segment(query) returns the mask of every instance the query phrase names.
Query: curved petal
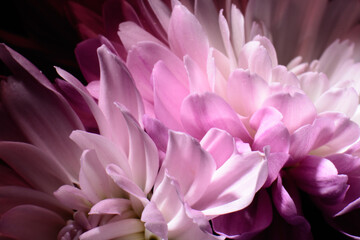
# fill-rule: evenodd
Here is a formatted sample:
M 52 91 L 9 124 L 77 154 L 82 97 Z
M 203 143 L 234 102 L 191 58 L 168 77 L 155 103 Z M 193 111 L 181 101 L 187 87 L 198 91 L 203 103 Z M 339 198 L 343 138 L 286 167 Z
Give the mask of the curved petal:
M 302 126 L 307 124 L 311 124 L 315 119 L 317 113 L 314 105 L 306 95 L 296 92 L 292 94 L 286 93 L 280 93 L 273 96 L 269 98 L 265 101 L 264 106 L 271 106 L 275 108 L 281 112 L 283 116 L 283 121 L 291 134 L 297 129 Z M 299 111 L 301 114 L 299 115 Z
M 0 158 L 16 171 L 24 180 L 35 188 L 50 194 L 62 185 L 65 184 L 72 184 L 66 173 L 62 165 L 61 165 L 51 156 L 32 145 L 19 142 L 0 142 Z
M 168 38 L 169 44 L 172 50 L 181 60 L 183 56 L 188 55 L 204 70 L 206 69 L 206 65 L 207 61 L 209 44 L 208 39 L 201 25 L 193 14 L 190 13 L 188 9 L 180 4 L 174 6 L 170 20 L 168 32 Z
M 54 192 L 54 195 L 62 204 L 70 209 L 74 209 L 86 212 L 90 209 L 91 205 L 91 203 L 88 199 L 88 198 L 83 191 L 78 188 L 72 186 L 66 185 L 62 185 L 58 190 Z
M 204 215 L 209 216 L 215 216 L 240 210 L 248 206 L 251 202 L 256 192 L 262 187 L 266 180 L 268 175 L 267 172 L 267 163 L 259 152 L 251 152 L 238 155 L 234 155 L 229 159 L 218 169 L 216 171 L 210 183 L 201 197 L 192 207 L 203 212 Z
M 152 77 L 154 85 L 154 111 L 157 118 L 161 121 L 168 127 L 174 130 L 182 130 L 182 126 L 180 120 L 180 108 L 184 98 L 188 95 L 189 91 L 186 87 L 181 84 L 181 81 L 175 77 L 167 67 L 164 62 L 160 61 L 155 64 L 151 77 Z
M 207 92 L 203 94 L 193 94 L 188 96 L 184 101 L 181 108 L 181 120 L 184 127 L 191 135 L 199 139 L 201 139 L 210 128 L 218 128 L 226 131 L 235 137 L 237 137 L 246 142 L 250 142 L 251 139 L 246 129 L 236 113 L 234 111 L 224 100 L 215 94 Z
M 262 106 L 262 104 L 270 93 L 268 83 L 256 74 L 252 74 L 247 70 L 237 69 L 230 75 L 227 86 L 227 92 L 228 100 L 229 104 L 233 107 L 236 112 L 243 116 L 249 116 Z
M 113 214 L 120 215 L 124 212 L 128 210 L 131 210 L 131 204 L 130 200 L 126 199 L 118 198 L 108 198 L 98 202 L 93 206 L 91 208 L 89 212 L 90 216 L 92 214 Z
M 165 158 L 159 173 L 159 180 L 165 175 L 165 171 L 179 183 L 181 192 L 184 196 L 184 200 L 190 205 L 197 201 L 202 195 L 210 181 L 213 174 L 216 168 L 216 164 L 211 155 L 203 150 L 198 142 L 193 138 L 187 135 L 170 131 L 169 134 L 169 141 Z M 158 186 L 159 182 L 157 181 L 155 188 Z
M 56 239 L 57 235 L 61 228 L 65 225 L 65 221 L 60 216 L 53 212 L 44 208 L 39 207 L 31 205 L 22 205 L 13 208 L 4 214 L 2 216 L 0 220 L 0 232 L 6 235 L 16 239 L 37 239 L 41 240 Z

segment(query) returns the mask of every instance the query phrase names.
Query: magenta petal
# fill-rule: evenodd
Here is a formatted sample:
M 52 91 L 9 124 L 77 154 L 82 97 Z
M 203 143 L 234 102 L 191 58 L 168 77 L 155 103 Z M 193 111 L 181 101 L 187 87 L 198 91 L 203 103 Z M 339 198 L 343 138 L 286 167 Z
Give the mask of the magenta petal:
M 100 36 L 99 38 L 94 38 L 88 39 L 78 44 L 75 49 L 75 54 L 81 71 L 88 83 L 89 82 L 100 79 L 100 73 L 99 62 L 97 52 L 97 50 L 100 46 L 105 45 L 114 52 L 117 52 L 113 48 L 111 43 L 104 37 Z
M 246 208 L 242 210 L 232 213 L 222 215 L 213 219 L 212 221 L 215 232 L 221 235 L 225 235 L 227 237 L 239 239 L 241 240 L 250 239 L 263 230 L 267 228 L 270 224 L 272 220 L 272 208 L 271 201 L 268 194 L 265 190 L 261 190 L 254 199 L 252 203 Z
M 210 128 L 218 128 L 226 131 L 235 137 L 237 137 L 246 142 L 250 142 L 251 139 L 245 127 L 238 116 L 230 106 L 220 97 L 215 94 L 207 92 L 203 94 L 193 94 L 188 96 L 184 101 L 181 108 L 181 120 L 185 129 L 193 136 L 199 139 L 201 139 Z
M 231 135 L 224 131 L 219 129 L 213 128 L 211 128 L 202 139 L 200 143 L 202 147 L 203 148 L 211 154 L 214 159 L 216 163 L 217 168 L 221 167 L 224 163 L 225 161 L 229 159 L 232 154 L 236 152 L 236 147 L 234 138 Z
M 264 185 L 265 188 L 270 187 L 270 186 L 276 179 L 279 175 L 280 170 L 281 170 L 288 160 L 290 156 L 289 154 L 281 152 L 277 152 L 275 153 L 271 153 L 267 156 L 268 164 L 268 177 Z
M 169 141 L 165 158 L 161 169 L 160 170 L 158 178 L 162 179 L 166 170 L 168 174 L 179 182 L 181 192 L 184 196 L 184 200 L 190 205 L 197 201 L 201 197 L 209 183 L 216 168 L 216 163 L 209 153 L 203 150 L 198 142 L 193 138 L 187 135 L 170 131 L 169 134 Z M 158 180 L 154 187 L 155 187 L 159 184 Z
M 283 121 L 285 125 L 288 129 L 291 134 L 297 129 L 302 126 L 307 124 L 311 124 L 315 119 L 317 113 L 315 107 L 311 101 L 306 95 L 296 92 L 292 94 L 284 93 L 280 93 L 273 96 L 269 98 L 265 101 L 264 106 L 271 106 L 276 108 L 282 113 L 283 117 Z M 299 115 L 299 111 L 301 114 Z
M 348 177 L 345 175 L 339 175 L 337 170 L 333 163 L 327 159 L 313 156 L 309 156 L 302 160 L 297 167 L 290 170 L 291 174 L 301 189 L 310 194 L 318 197 L 322 199 L 327 202 L 337 202 L 343 200 L 345 194 L 349 186 L 347 185 Z
M 282 177 L 278 177 L 274 184 L 272 186 L 271 191 L 272 189 L 273 202 L 279 214 L 284 218 L 286 222 L 292 225 L 301 226 L 307 231 L 310 231 L 310 226 L 303 216 L 300 207 L 300 203 L 299 194 L 297 191 L 296 187 L 291 180 L 286 182 L 284 183 Z M 283 184 L 285 184 L 286 188 L 285 187 Z
M 160 121 L 154 118 L 150 118 L 149 116 L 145 115 L 144 114 L 143 119 L 144 128 L 146 132 L 152 139 L 160 151 L 166 152 L 167 145 L 168 141 L 168 133 L 169 129 Z
M 161 121 L 168 127 L 174 130 L 182 130 L 182 126 L 180 120 L 180 108 L 184 98 L 188 95 L 189 91 L 187 87 L 183 85 L 179 79 L 177 79 L 167 67 L 164 62 L 160 61 L 155 64 L 152 74 L 152 78 L 154 83 L 154 111 L 157 118 Z
M 208 54 L 209 43 L 206 35 L 200 24 L 193 14 L 190 13 L 188 9 L 180 4 L 174 6 L 170 20 L 168 32 L 168 40 L 171 48 L 173 52 L 175 52 L 178 57 L 182 59 L 184 55 L 189 55 L 200 67 L 201 69 L 205 70 Z
M 250 126 L 254 127 L 257 131 L 255 135 L 254 140 L 252 147 L 254 150 L 263 151 L 265 146 L 270 146 L 270 152 L 282 152 L 287 153 L 289 149 L 290 143 L 290 135 L 287 128 L 284 126 L 283 122 L 280 121 L 282 117 L 280 113 L 276 110 L 272 108 L 264 108 L 254 113 L 250 120 Z
M 34 146 L 29 144 L 17 142 L 0 142 L 0 158 L 16 171 L 24 180 L 35 188 L 50 194 L 62 185 L 65 184 L 71 184 L 71 182 L 67 176 L 66 172 L 63 168 L 53 157 Z
M 4 214 L 2 216 L 0 220 L 0 232 L 5 235 L 9 236 L 15 239 L 37 239 L 41 240 L 56 239 L 57 235 L 61 228 L 65 225 L 65 221 L 57 214 L 47 209 L 31 205 L 21 205 L 10 210 Z
M 109 51 L 108 47 L 102 46 L 97 50 L 98 54 L 101 72 L 100 77 L 100 85 L 99 106 L 103 111 L 106 117 L 111 118 L 110 112 L 115 110 L 114 102 L 119 102 L 125 106 L 137 120 L 141 120 L 142 116 L 144 112 L 144 108 L 141 97 L 134 83 L 132 78 L 125 65 L 119 57 Z
M 183 62 L 177 57 L 167 48 L 155 43 L 149 42 L 142 42 L 135 46 L 128 54 L 126 64 L 136 82 L 136 85 L 140 92 L 142 97 L 148 102 L 153 103 L 153 84 L 151 80 L 151 74 L 156 63 L 161 60 L 165 63 L 166 66 L 174 76 L 185 84 L 188 84 L 187 77 Z
M 162 239 L 167 239 L 168 227 L 162 214 L 157 207 L 153 202 L 149 202 L 151 203 L 147 204 L 142 213 L 141 217 L 141 221 L 145 222 L 145 228 L 147 229 Z

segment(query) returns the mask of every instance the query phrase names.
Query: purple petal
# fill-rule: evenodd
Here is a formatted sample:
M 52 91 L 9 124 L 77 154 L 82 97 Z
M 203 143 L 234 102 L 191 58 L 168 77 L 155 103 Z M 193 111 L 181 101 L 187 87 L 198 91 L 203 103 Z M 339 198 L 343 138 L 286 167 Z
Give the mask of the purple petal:
M 98 202 L 93 206 L 91 208 L 89 212 L 89 214 L 113 214 L 120 215 L 124 212 L 128 210 L 131 210 L 131 204 L 130 200 L 126 199 L 118 198 L 107 198 L 109 199 L 105 199 Z
M 347 185 L 348 177 L 345 175 L 339 175 L 337 170 L 333 163 L 327 159 L 313 156 L 309 156 L 302 160 L 297 167 L 290 170 L 291 174 L 297 183 L 299 187 L 304 191 L 310 194 L 318 197 L 322 199 L 327 202 L 338 202 L 343 200 L 345 194 L 349 186 Z
M 150 202 L 144 209 L 141 216 L 141 221 L 145 222 L 145 225 L 146 229 L 153 233 L 162 239 L 167 239 L 168 229 L 168 227 L 162 214 L 157 207 L 153 202 Z
M 272 220 L 272 208 L 271 201 L 266 191 L 262 190 L 255 197 L 252 203 L 246 208 L 242 210 L 232 213 L 222 215 L 213 219 L 212 221 L 215 232 L 221 235 L 225 235 L 226 237 L 240 239 L 250 239 L 260 232 L 267 228 L 270 224 Z
M 47 209 L 31 205 L 22 205 L 14 208 L 3 214 L 0 220 L 0 232 L 6 236 L 11 237 L 15 239 L 37 239 L 41 240 L 56 239 L 57 235 L 61 228 L 65 225 L 65 221 L 57 214 Z
M 212 93 L 207 93 L 201 94 L 193 94 L 188 96 L 184 101 L 181 108 L 181 120 L 185 129 L 193 136 L 200 139 L 204 136 L 206 132 L 212 128 L 218 128 L 226 131 L 235 137 L 237 137 L 246 142 L 252 141 L 245 127 L 233 109 L 220 97 Z
M 51 194 L 51 193 L 64 184 L 71 184 L 71 182 L 67 175 L 65 170 L 53 157 L 34 146 L 29 144 L 17 142 L 0 142 L 0 158 L 8 164 L 13 169 L 28 183 L 33 187 L 40 190 Z
M 62 204 L 70 209 L 74 209 L 86 212 L 90 209 L 91 205 L 91 203 L 88 199 L 84 192 L 78 188 L 72 186 L 66 185 L 62 185 L 58 190 L 54 192 L 55 197 L 59 200 Z
M 290 156 L 289 154 L 281 152 L 277 152 L 275 153 L 271 153 L 267 156 L 268 164 L 268 177 L 264 185 L 265 188 L 270 187 L 270 186 L 276 179 L 279 175 L 280 170 L 282 169 L 288 160 Z

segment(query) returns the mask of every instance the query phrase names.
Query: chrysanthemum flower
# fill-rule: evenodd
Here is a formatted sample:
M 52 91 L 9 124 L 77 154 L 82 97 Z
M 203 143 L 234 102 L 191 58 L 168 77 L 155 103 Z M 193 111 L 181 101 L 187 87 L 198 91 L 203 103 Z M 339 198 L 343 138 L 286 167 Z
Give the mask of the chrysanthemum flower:
M 288 237 L 307 239 L 311 237 L 309 224 L 302 213 L 300 191 L 308 194 L 330 222 L 356 215 L 356 203 L 359 196 L 356 190 L 356 168 L 357 156 L 345 150 L 358 140 L 360 132 L 358 125 L 351 120 L 357 121 L 359 86 L 358 49 L 357 28 L 351 29 L 359 18 L 357 2 L 346 3 L 346 10 L 342 13 L 338 10 L 339 1 L 328 3 L 324 1 L 319 2 L 313 7 L 310 1 L 295 2 L 275 1 L 250 1 L 245 16 L 233 5 L 228 4 L 224 10 L 218 11 L 213 2 L 198 1 L 194 3 L 173 1 L 171 6 L 160 1 L 149 1 L 152 11 L 144 18 L 136 17 L 120 24 L 118 33 L 122 46 L 113 49 L 119 56 L 123 56 L 144 101 L 147 115 L 144 122 L 145 129 L 157 144 L 161 154 L 166 153 L 167 128 L 185 132 L 200 140 L 214 129 L 220 129 L 234 138 L 238 149 L 247 144 L 251 150 L 264 151 L 268 158 L 269 175 L 262 191 L 258 195 L 255 202 L 245 210 L 213 219 L 213 226 L 216 232 L 232 238 L 246 238 L 254 236 L 270 226 L 265 235 L 271 236 L 271 230 L 289 228 L 294 230 L 283 234 Z M 80 44 L 77 50 L 80 65 L 89 82 L 88 88 L 96 93 L 99 75 L 97 63 L 84 55 L 85 51 L 106 44 L 110 49 L 113 44 L 102 37 L 97 40 L 90 40 Z M 349 18 L 344 17 L 334 31 L 325 28 L 325 24 L 334 20 L 340 14 L 350 14 Z M 343 228 L 338 224 L 332 224 L 349 234 L 358 235 L 356 222 Z M 350 169 L 342 169 L 341 158 L 355 162 Z M 309 19 L 305 21 L 300 13 L 304 13 L 312 9 Z M 320 28 L 328 38 L 316 34 Z M 332 43 L 337 38 L 342 38 Z
M 19 127 L 19 131 L 4 131 L 3 140 L 0 145 L 0 156 L 8 166 L 2 166 L 1 170 L 6 174 L 7 180 L 2 182 L 1 196 L 4 203 L 0 223 L 1 236 L 19 239 L 33 238 L 40 239 L 128 239 L 132 238 L 147 239 L 188 239 L 192 237 L 199 239 L 223 239 L 224 237 L 213 235 L 209 220 L 217 216 L 242 209 L 250 204 L 255 194 L 265 182 L 267 175 L 265 156 L 257 151 L 238 151 L 235 146 L 235 140 L 229 135 L 217 129 L 211 130 L 201 143 L 186 134 L 178 132 L 170 132 L 166 155 L 161 165 L 156 145 L 140 126 L 143 113 L 143 103 L 130 75 L 125 66 L 117 56 L 104 46 L 98 49 L 98 55 L 101 68 L 101 77 L 98 101 L 93 98 L 84 86 L 70 74 L 58 67 L 57 72 L 68 82 L 60 83 L 70 99 L 76 95 L 80 98 L 95 119 L 98 133 L 91 133 L 84 130 L 83 124 L 62 95 L 58 93 L 52 85 L 34 66 L 8 47 L 2 45 L 0 56 L 16 75 L 7 78 L 2 84 L 3 118 L 13 130 Z M 215 144 L 220 138 L 232 143 L 226 155 L 218 152 L 221 145 Z

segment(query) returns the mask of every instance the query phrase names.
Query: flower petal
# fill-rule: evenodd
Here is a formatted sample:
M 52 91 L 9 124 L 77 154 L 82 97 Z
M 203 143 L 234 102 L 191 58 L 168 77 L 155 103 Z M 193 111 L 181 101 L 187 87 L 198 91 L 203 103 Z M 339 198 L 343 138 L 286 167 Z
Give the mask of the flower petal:
M 184 101 L 181 108 L 181 120 L 184 127 L 191 135 L 199 139 L 201 139 L 210 128 L 218 128 L 226 131 L 235 137 L 237 137 L 246 142 L 252 141 L 246 129 L 236 113 L 234 111 L 224 100 L 215 94 L 206 92 L 202 94 L 190 94 Z
M 167 67 L 164 62 L 160 61 L 154 66 L 152 74 L 152 78 L 154 83 L 154 111 L 157 118 L 161 121 L 168 127 L 174 130 L 182 130 L 182 126 L 180 120 L 180 108 L 184 98 L 188 95 L 189 91 L 188 91 L 187 87 L 183 86 L 179 80 L 175 77 Z
M 190 205 L 197 201 L 202 195 L 210 181 L 216 167 L 216 164 L 211 155 L 203 150 L 198 142 L 193 138 L 187 135 L 170 131 L 169 134 L 169 141 L 165 158 L 159 173 L 159 179 L 161 179 L 166 170 L 168 174 L 179 182 L 181 192 L 184 196 L 184 200 Z M 159 183 L 158 180 L 155 186 L 155 190 Z
M 251 152 L 238 155 L 234 155 L 229 159 L 218 169 L 217 169 L 206 190 L 202 196 L 192 207 L 203 212 L 204 215 L 209 216 L 215 216 L 240 210 L 248 206 L 251 202 L 256 192 L 262 187 L 266 180 L 267 176 L 267 164 L 262 155 L 258 152 Z
M 0 232 L 6 236 L 16 239 L 37 239 L 41 240 L 56 239 L 57 235 L 61 228 L 65 225 L 65 221 L 57 214 L 47 209 L 41 207 L 30 205 L 22 205 L 13 208 L 4 214 L 2 216 L 0 220 Z
M 98 202 L 93 206 L 91 208 L 89 212 L 89 214 L 113 214 L 120 215 L 124 212 L 128 210 L 131 210 L 131 204 L 130 200 L 126 199 L 118 198 L 108 198 Z
M 228 100 L 229 104 L 233 107 L 236 112 L 243 116 L 249 116 L 262 106 L 262 104 L 269 95 L 269 86 L 262 78 L 255 74 L 251 74 L 248 70 L 236 69 L 238 70 L 233 71 L 229 78 L 227 86 L 227 92 Z

